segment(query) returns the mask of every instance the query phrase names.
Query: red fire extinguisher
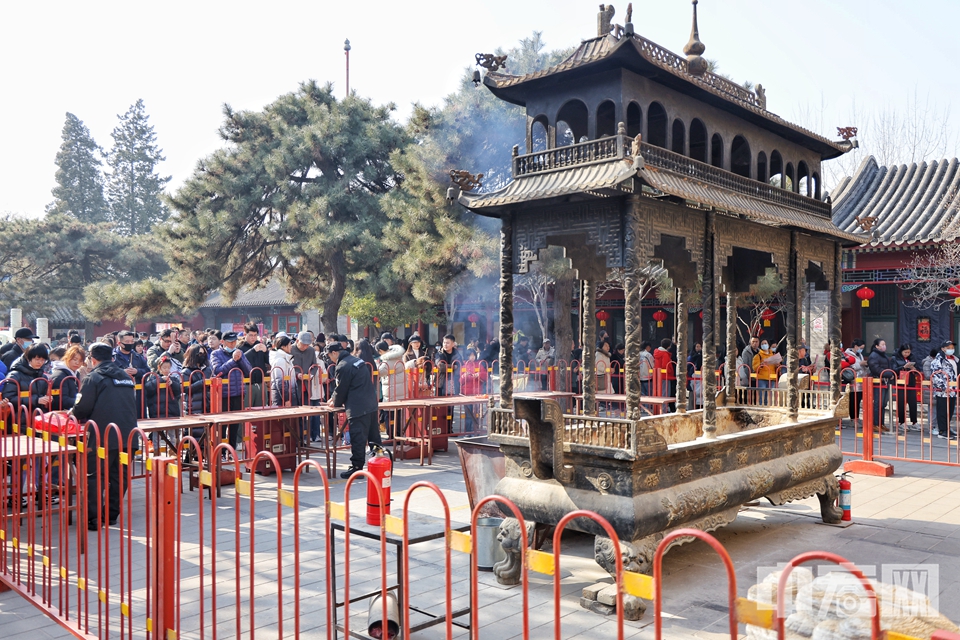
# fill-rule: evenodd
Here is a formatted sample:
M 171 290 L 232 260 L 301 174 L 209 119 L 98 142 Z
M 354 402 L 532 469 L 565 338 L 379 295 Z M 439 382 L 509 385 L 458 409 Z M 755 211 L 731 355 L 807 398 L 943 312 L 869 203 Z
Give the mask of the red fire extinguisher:
M 842 510 L 842 521 L 852 521 L 851 500 L 851 483 L 847 478 L 847 473 L 842 473 L 839 478 L 839 487 L 840 491 L 838 501 L 839 506 Z
M 375 477 L 376 485 L 380 487 L 383 498 L 384 508 L 384 513 L 390 514 L 390 492 L 392 481 L 392 472 L 393 462 L 392 457 L 383 447 L 375 448 L 375 456 L 368 461 L 367 470 Z M 366 520 L 369 525 L 381 526 L 381 517 L 380 497 L 373 483 L 368 483 L 367 494 L 367 515 Z

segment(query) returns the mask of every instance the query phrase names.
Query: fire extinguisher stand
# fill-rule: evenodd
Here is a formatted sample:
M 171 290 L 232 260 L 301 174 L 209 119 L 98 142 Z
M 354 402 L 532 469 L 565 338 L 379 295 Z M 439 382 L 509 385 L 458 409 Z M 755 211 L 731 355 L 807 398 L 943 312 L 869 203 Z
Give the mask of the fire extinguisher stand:
M 381 526 L 381 511 L 380 496 L 382 495 L 384 505 L 383 510 L 384 515 L 390 513 L 393 460 L 392 455 L 382 447 L 376 447 L 374 457 L 367 462 L 367 470 L 376 478 L 376 485 L 372 482 L 368 482 L 367 491 L 367 504 L 366 523 L 375 526 Z M 379 485 L 380 492 L 376 491 Z

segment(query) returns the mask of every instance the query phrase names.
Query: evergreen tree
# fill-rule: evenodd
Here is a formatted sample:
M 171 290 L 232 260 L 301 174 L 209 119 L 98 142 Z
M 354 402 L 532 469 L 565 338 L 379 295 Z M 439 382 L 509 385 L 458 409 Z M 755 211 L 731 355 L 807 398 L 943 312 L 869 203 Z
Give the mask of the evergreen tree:
M 148 233 L 154 225 L 167 219 L 169 211 L 161 199 L 163 189 L 171 177 L 161 177 L 157 172 L 157 165 L 165 159 L 156 143 L 156 135 L 145 111 L 143 100 L 139 99 L 124 115 L 119 116 L 120 124 L 111 132 L 115 144 L 107 157 L 111 172 L 108 179 L 107 189 L 112 221 L 116 232 L 127 236 Z
M 68 215 L 87 223 L 98 223 L 106 221 L 108 216 L 108 209 L 104 194 L 104 182 L 101 170 L 102 163 L 101 158 L 102 150 L 94 141 L 89 130 L 80 119 L 68 112 L 62 134 L 62 144 L 56 156 L 57 171 L 55 177 L 57 185 L 52 191 L 55 199 L 47 208 L 48 213 Z
M 390 257 L 385 254 L 381 239 L 386 220 L 380 202 L 383 195 L 395 187 L 400 178 L 390 162 L 391 153 L 409 142 L 402 128 L 391 120 L 392 106 L 380 107 L 354 95 L 338 102 L 330 87 L 310 81 L 258 112 L 239 112 L 225 106 L 225 121 L 220 132 L 227 146 L 202 161 L 196 171 L 169 200 L 176 213 L 160 232 L 173 248 L 169 258 L 177 279 L 167 289 L 184 309 L 201 303 L 211 290 L 220 289 L 229 300 L 243 286 L 255 286 L 277 276 L 301 305 L 320 307 L 324 332 L 336 332 L 338 312 L 348 287 L 361 295 L 371 291 L 391 293 L 380 275 L 390 270 Z

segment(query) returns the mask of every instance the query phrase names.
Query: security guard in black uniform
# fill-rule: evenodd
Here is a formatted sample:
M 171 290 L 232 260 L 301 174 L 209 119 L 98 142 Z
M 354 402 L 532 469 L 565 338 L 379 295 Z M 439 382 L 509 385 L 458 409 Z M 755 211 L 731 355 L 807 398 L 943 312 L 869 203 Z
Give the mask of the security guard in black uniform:
M 368 442 L 378 446 L 382 445 L 378 421 L 378 404 L 377 395 L 370 370 L 364 361 L 349 354 L 339 342 L 333 342 L 324 349 L 335 366 L 336 387 L 333 396 L 327 403 L 332 407 L 345 407 L 351 441 L 351 466 L 339 476 L 345 480 L 364 467 Z

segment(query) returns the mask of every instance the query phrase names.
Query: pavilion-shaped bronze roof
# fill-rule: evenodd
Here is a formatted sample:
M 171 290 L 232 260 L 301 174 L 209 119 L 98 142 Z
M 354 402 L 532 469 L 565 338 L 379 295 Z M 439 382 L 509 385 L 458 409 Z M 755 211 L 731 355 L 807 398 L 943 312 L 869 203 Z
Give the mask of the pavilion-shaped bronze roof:
M 767 110 L 766 98 L 710 71 L 697 75 L 689 72 L 687 59 L 639 35 L 616 37 L 611 34 L 583 41 L 573 54 L 556 66 L 528 74 L 516 76 L 497 71 L 488 72 L 482 81 L 499 98 L 512 103 L 525 106 L 528 94 L 560 82 L 567 82 L 584 76 L 611 69 L 624 68 L 645 76 L 656 75 L 656 82 L 731 113 L 736 116 L 774 133 L 785 139 L 817 152 L 825 159 L 836 158 L 848 150 L 844 143 L 831 140 L 790 122 Z
M 868 241 L 868 237 L 851 230 L 841 230 L 832 222 L 831 204 L 739 176 L 648 143 L 640 143 L 640 158 L 632 155 L 631 139 L 622 134 L 534 153 L 515 156 L 513 160 L 513 180 L 501 189 L 487 193 L 461 193 L 459 203 L 481 215 L 498 216 L 519 204 L 540 201 L 546 204 L 562 200 L 608 197 L 628 193 L 640 193 L 652 197 L 670 197 L 696 207 L 710 207 L 764 224 L 795 228 L 855 245 Z

